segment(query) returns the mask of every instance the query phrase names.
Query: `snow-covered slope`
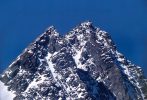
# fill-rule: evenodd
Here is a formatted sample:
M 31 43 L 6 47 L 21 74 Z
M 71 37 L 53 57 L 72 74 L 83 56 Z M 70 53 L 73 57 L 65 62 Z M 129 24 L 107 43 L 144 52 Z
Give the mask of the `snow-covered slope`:
M 125 58 L 122 54 L 118 52 L 114 43 L 108 33 L 100 29 L 93 26 L 91 22 L 88 21 L 80 24 L 67 34 L 65 36 L 61 36 L 56 31 L 53 26 L 50 27 L 40 36 L 31 44 L 27 47 L 7 69 L 0 77 L 0 100 L 12 100 L 12 98 L 15 100 L 143 100 L 147 99 L 147 81 L 144 76 L 141 68 L 133 64 Z
M 0 90 L 1 88 L 0 92 L 1 90 L 0 95 L 0 100 L 11 100 L 16 96 L 12 93 L 14 92 L 8 91 L 7 86 L 5 86 L 1 81 L 0 83 Z

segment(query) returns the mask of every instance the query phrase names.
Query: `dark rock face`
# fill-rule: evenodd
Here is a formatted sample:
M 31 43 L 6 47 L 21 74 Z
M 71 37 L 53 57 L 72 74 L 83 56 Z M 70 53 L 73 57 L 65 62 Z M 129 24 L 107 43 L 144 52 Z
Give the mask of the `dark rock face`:
M 107 32 L 103 31 L 98 28 L 94 27 L 91 22 L 84 22 L 75 28 L 63 37 L 59 35 L 53 27 L 51 27 L 38 38 L 29 46 L 24 51 L 8 68 L 0 77 L 0 81 L 4 83 L 8 87 L 8 91 L 12 90 L 15 96 L 14 100 L 61 100 L 143 100 L 147 99 L 147 81 L 144 76 L 141 68 L 133 64 L 129 61 L 121 54 L 116 50 L 116 47 L 110 36 Z

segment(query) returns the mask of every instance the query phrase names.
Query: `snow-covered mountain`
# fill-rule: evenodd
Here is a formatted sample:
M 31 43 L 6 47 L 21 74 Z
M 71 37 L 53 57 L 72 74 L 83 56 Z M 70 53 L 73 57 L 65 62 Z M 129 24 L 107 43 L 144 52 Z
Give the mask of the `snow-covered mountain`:
M 59 33 L 51 26 L 40 36 L 31 44 L 30 44 L 4 72 L 0 77 L 0 100 L 55 100 L 143 100 L 147 99 L 147 80 L 144 76 L 141 68 L 133 64 L 125 58 L 122 54 L 117 51 L 116 47 L 108 33 L 100 29 L 93 26 L 91 22 L 87 21 L 87 22 L 82 23 L 75 28 L 64 36 L 59 35 Z

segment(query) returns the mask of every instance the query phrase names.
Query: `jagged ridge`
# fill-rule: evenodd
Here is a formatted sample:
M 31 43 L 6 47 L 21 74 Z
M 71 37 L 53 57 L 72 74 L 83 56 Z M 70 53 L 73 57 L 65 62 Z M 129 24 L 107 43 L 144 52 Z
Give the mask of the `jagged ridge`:
M 109 34 L 102 30 L 93 26 L 91 22 L 88 21 L 80 24 L 66 35 L 64 37 L 59 35 L 53 26 L 49 27 L 44 33 L 25 49 L 23 53 L 16 59 L 0 77 L 1 82 L 0 85 L 4 85 L 8 87 L 8 90 L 13 92 L 14 100 L 21 100 L 26 99 L 30 100 L 34 99 L 41 100 L 39 99 L 64 100 L 73 100 L 78 99 L 85 100 L 125 100 L 143 100 L 147 98 L 147 81 L 144 76 L 141 68 L 133 64 L 129 61 L 121 54 L 116 50 L 116 47 Z M 2 94 L 1 90 L 0 94 Z

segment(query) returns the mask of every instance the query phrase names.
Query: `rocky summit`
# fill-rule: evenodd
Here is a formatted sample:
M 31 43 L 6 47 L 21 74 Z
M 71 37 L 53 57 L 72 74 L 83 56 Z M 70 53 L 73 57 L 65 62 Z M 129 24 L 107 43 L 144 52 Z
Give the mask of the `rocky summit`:
M 0 76 L 0 100 L 147 100 L 147 79 L 144 77 L 142 69 L 140 67 L 133 64 L 117 51 L 116 47 L 109 34 L 99 28 L 93 26 L 91 22 L 87 21 L 87 22 L 82 23 L 76 27 L 70 32 L 63 36 L 60 35 L 53 26 L 50 27 L 32 43 L 19 55 L 16 59 Z

